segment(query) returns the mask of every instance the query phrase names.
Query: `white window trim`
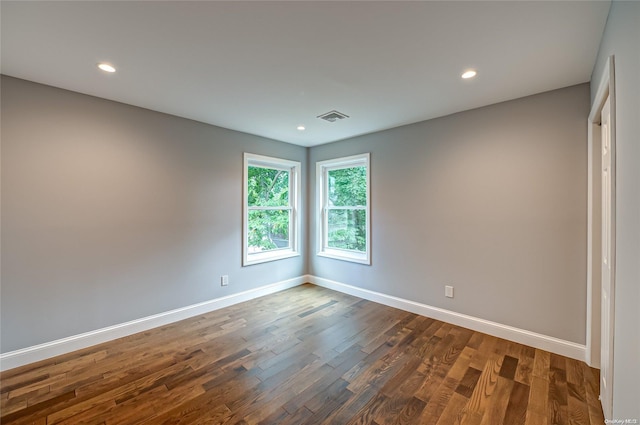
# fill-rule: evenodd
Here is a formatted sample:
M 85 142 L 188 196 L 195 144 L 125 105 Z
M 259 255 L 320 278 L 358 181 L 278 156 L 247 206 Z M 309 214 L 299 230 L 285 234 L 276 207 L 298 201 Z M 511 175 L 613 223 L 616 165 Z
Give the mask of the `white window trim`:
M 242 265 L 247 266 L 282 259 L 300 256 L 299 241 L 301 230 L 300 206 L 301 194 L 301 163 L 299 162 L 249 153 L 244 153 L 243 174 L 243 258 Z M 248 253 L 248 213 L 249 209 L 247 188 L 248 178 L 248 167 L 251 165 L 283 170 L 290 172 L 289 184 L 290 184 L 289 196 L 290 208 L 292 212 L 289 225 L 290 247 L 272 250 L 259 253 Z
M 371 217 L 370 213 L 371 209 L 370 194 L 370 153 L 362 154 L 316 162 L 316 225 L 317 255 L 324 257 L 370 265 L 371 263 Z M 328 247 L 326 243 L 327 216 L 326 211 L 327 196 L 325 192 L 327 183 L 326 180 L 328 171 L 333 170 L 352 167 L 365 164 L 367 170 L 366 177 L 367 188 L 366 193 L 366 207 L 364 208 L 366 212 L 366 252 L 362 253 L 357 251 L 334 248 Z M 350 206 L 344 209 L 351 209 Z

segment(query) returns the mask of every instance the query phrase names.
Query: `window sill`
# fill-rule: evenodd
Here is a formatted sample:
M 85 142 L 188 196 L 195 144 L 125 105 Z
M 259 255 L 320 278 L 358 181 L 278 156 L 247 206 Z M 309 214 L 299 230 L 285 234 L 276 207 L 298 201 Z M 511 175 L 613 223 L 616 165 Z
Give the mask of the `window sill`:
M 245 257 L 243 261 L 243 267 L 267 262 L 290 258 L 294 257 L 298 257 L 301 255 L 299 252 L 291 250 L 268 252 L 256 254 L 252 254 L 247 258 Z
M 362 264 L 371 265 L 370 257 L 365 253 L 359 253 L 342 250 L 332 249 L 326 249 L 317 253 L 318 256 Z

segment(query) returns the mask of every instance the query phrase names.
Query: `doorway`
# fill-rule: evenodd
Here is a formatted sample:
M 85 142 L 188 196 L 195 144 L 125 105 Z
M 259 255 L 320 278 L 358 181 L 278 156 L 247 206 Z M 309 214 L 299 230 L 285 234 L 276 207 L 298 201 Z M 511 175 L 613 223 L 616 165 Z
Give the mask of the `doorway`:
M 615 297 L 615 102 L 613 64 L 613 55 L 607 63 L 594 100 L 589 118 L 588 163 L 588 258 L 587 285 L 587 348 L 586 359 L 589 366 L 600 367 L 600 397 L 605 418 L 610 419 L 612 414 L 613 398 L 613 372 Z

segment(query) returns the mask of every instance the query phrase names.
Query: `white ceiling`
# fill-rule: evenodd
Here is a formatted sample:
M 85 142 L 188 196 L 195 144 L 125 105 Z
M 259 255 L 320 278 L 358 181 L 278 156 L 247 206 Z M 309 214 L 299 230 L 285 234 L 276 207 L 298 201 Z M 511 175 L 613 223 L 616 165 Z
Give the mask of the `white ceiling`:
M 56 2 L 1 1 L 1 73 L 303 146 L 312 146 L 589 81 L 610 5 L 610 1 L 571 1 L 369 2 L 361 1 L 239 2 Z M 330 124 L 315 117 L 336 108 L 351 118 Z M 96 68 L 97 62 L 108 61 L 117 67 L 118 72 L 109 76 Z M 461 80 L 460 75 L 466 68 L 477 68 L 478 76 L 472 80 Z M 307 126 L 303 133 L 295 128 L 300 124 Z

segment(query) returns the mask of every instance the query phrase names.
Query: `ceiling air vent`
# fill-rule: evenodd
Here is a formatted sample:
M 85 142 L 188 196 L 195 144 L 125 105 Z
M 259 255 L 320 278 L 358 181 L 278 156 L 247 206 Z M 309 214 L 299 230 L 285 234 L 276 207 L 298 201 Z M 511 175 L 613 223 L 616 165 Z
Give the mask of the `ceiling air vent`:
M 329 122 L 333 122 L 347 118 L 349 118 L 349 116 L 347 115 L 334 110 L 331 111 L 320 115 L 316 118 L 319 118 Z

